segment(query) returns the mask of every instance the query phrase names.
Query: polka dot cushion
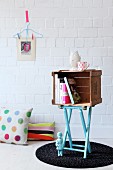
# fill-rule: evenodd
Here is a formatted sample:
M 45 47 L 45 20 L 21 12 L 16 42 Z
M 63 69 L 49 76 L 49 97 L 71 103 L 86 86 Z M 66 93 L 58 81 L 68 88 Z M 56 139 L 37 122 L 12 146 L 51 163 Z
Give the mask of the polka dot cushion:
M 28 130 L 28 125 L 31 114 L 31 113 L 33 109 L 27 110 L 28 111 L 23 110 L 25 111 L 20 110 L 8 109 L 4 108 L 6 109 L 1 109 L 0 112 L 0 141 L 8 143 L 21 144 L 26 144 L 27 140 Z

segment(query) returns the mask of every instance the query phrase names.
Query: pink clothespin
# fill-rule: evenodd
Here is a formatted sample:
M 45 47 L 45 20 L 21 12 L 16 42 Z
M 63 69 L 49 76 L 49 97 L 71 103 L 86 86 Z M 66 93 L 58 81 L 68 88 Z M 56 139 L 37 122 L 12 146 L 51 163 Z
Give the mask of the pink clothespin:
M 32 41 L 34 38 L 34 36 L 32 32 Z

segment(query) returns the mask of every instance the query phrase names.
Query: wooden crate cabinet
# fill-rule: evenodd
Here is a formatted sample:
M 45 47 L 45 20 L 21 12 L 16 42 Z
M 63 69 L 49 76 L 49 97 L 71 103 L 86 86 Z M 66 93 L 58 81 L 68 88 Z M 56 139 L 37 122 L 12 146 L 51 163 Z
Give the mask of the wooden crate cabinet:
M 73 105 L 75 106 L 94 106 L 102 102 L 101 93 L 101 79 L 102 71 L 100 70 L 87 70 L 82 72 L 78 72 L 65 70 L 59 70 L 61 71 L 56 71 L 52 72 L 53 80 L 53 95 L 52 104 L 55 105 L 63 105 L 63 104 L 56 102 L 55 88 L 56 80 L 56 76 L 59 79 L 66 77 L 69 78 L 74 78 L 76 80 L 76 84 L 79 95 L 80 93 L 81 98 L 80 102 L 76 104 Z M 67 104 L 64 105 L 72 105 L 71 103 Z

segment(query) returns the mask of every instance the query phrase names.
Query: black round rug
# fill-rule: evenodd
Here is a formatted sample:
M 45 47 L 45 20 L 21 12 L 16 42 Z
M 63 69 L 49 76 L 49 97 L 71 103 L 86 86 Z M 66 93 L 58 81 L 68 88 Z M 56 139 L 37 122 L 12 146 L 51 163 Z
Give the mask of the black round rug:
M 36 150 L 36 157 L 41 161 L 48 164 L 61 167 L 72 168 L 88 168 L 101 167 L 106 166 L 112 164 L 113 164 L 113 148 L 102 144 L 91 142 L 91 147 L 92 153 L 88 154 L 86 159 L 83 158 L 83 154 L 82 152 L 78 152 L 72 151 L 64 150 L 62 158 L 57 156 L 57 151 L 55 145 L 55 141 L 54 143 L 50 143 L 43 146 L 42 146 Z M 78 142 L 73 142 L 73 144 L 82 144 L 83 146 L 84 142 L 82 141 L 76 141 Z M 66 146 L 68 146 L 68 142 L 66 142 Z

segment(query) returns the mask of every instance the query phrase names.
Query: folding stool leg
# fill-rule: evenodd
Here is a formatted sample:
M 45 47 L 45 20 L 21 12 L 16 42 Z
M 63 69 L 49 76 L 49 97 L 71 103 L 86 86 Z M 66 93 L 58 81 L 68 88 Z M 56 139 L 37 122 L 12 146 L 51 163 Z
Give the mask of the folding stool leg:
M 70 126 L 69 126 L 72 113 L 72 109 L 69 108 L 68 112 L 69 111 L 68 113 L 66 108 L 64 108 L 64 114 L 66 125 L 65 131 L 63 139 L 63 146 L 64 148 L 67 136 L 68 135 L 69 140 L 70 148 L 72 148 L 72 140 L 71 135 Z M 68 114 L 69 114 L 69 115 L 68 116 Z
M 86 131 L 85 142 L 85 147 L 84 154 L 84 158 L 86 158 L 87 154 L 88 147 L 89 141 L 90 125 L 91 119 L 91 117 L 92 107 L 89 107 L 88 112 L 88 118 Z
M 85 138 L 86 138 L 86 134 L 87 128 L 86 130 L 86 125 L 83 113 L 83 111 L 84 110 L 80 109 L 80 115 L 83 129 Z M 88 142 L 88 152 L 91 153 L 91 149 L 90 142 Z

